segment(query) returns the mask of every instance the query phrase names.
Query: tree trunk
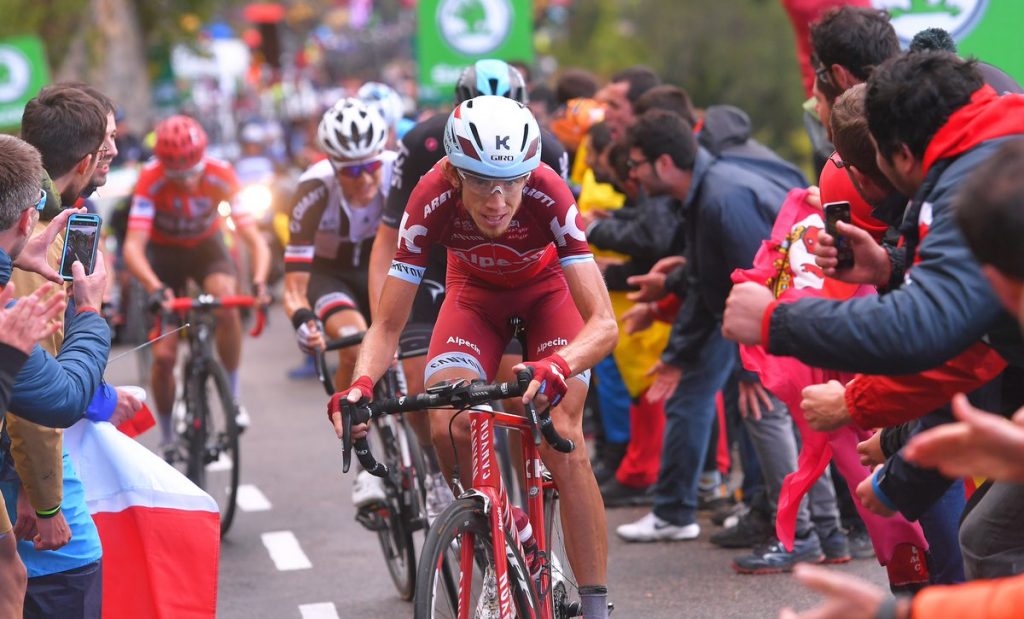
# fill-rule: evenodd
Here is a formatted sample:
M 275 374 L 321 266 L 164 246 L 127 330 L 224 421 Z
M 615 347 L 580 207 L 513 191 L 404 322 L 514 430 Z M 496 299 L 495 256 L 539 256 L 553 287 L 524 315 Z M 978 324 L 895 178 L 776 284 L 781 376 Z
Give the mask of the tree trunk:
M 68 53 L 57 72 L 57 80 L 77 80 L 84 81 L 101 90 L 125 111 L 128 129 L 138 134 L 146 133 L 151 125 L 152 105 L 150 81 L 146 63 L 146 52 L 137 11 L 133 0 L 90 0 L 87 14 L 92 18 L 75 31 Z

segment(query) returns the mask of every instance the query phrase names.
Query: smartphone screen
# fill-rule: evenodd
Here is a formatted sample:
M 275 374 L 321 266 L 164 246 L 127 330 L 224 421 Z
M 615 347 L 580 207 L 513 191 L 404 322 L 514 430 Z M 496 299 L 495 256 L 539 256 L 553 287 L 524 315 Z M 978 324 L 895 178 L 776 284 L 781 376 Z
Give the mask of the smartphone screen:
M 837 222 L 851 223 L 850 202 L 843 201 L 824 204 L 826 232 L 835 239 L 835 244 L 838 254 L 838 261 L 837 268 L 843 269 L 852 267 L 854 263 L 852 250 L 846 238 L 839 233 L 837 227 Z
M 90 215 L 74 215 L 69 219 L 66 234 L 64 252 L 61 264 L 61 276 L 66 280 L 72 280 L 72 266 L 75 261 L 80 261 L 85 268 L 87 274 L 91 274 L 94 267 L 99 239 L 101 221 L 98 216 Z

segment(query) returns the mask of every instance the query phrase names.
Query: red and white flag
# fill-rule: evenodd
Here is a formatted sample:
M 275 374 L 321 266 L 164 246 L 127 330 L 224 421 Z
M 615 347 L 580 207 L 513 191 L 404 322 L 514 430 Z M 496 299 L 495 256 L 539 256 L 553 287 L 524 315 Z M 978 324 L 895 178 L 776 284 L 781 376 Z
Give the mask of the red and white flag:
M 158 619 L 194 619 L 215 617 L 220 539 L 219 509 L 212 498 L 162 459 L 108 423 L 95 423 L 83 420 L 65 432 L 64 444 L 74 462 L 85 489 L 87 506 L 97 526 L 103 547 L 103 616 L 108 618 L 143 617 Z

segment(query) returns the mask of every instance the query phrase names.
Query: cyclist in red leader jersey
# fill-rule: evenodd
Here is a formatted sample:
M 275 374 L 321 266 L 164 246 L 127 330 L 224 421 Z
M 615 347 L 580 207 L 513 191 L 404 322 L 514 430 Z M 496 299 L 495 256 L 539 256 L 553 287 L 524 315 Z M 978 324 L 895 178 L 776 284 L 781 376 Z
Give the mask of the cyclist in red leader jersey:
M 197 282 L 206 293 L 219 297 L 238 294 L 238 276 L 221 234 L 221 216 L 217 208 L 223 201 L 231 204 L 231 215 L 240 238 L 247 244 L 251 254 L 254 295 L 265 297 L 270 258 L 269 250 L 253 221 L 238 201 L 239 183 L 230 164 L 204 156 L 208 138 L 199 123 L 186 116 L 171 116 L 156 127 L 155 159 L 144 167 L 136 187 L 129 216 L 124 255 L 129 270 L 153 297 L 169 298 L 182 293 L 189 278 Z M 177 337 L 170 336 L 154 344 L 154 361 L 151 373 L 151 386 L 165 443 L 171 440 L 170 416 L 175 396 L 174 369 L 177 351 Z M 238 309 L 218 309 L 216 334 L 218 354 L 228 374 L 237 398 L 242 331 Z
M 605 596 L 607 547 L 604 509 L 584 446 L 581 422 L 589 369 L 612 351 L 618 332 L 603 278 L 589 250 L 576 204 L 562 177 L 540 162 L 539 127 L 526 106 L 505 97 L 481 96 L 461 103 L 449 118 L 444 137 L 447 156 L 422 178 L 410 198 L 399 231 L 399 246 L 354 371 L 355 380 L 349 390 L 335 396 L 354 402 L 371 395 L 373 385 L 391 361 L 434 243 L 449 248 L 448 291 L 431 339 L 424 383 L 460 378 L 493 380 L 504 346 L 512 336 L 507 319 L 519 315 L 526 323 L 528 341 L 525 355 L 536 374 L 523 401 L 536 397 L 538 405 L 555 404 L 553 418 L 558 431 L 581 447 L 567 456 L 542 445 L 543 459 L 566 497 L 563 513 L 568 555 L 589 608 L 588 619 L 606 617 Z M 455 463 L 448 436 L 450 415 L 436 410 L 429 415 L 434 445 L 447 475 Z M 460 470 L 470 471 L 468 418 L 458 417 L 452 427 L 460 446 Z M 337 435 L 341 436 L 340 414 L 332 417 Z M 365 436 L 366 426 L 353 428 L 353 437 Z

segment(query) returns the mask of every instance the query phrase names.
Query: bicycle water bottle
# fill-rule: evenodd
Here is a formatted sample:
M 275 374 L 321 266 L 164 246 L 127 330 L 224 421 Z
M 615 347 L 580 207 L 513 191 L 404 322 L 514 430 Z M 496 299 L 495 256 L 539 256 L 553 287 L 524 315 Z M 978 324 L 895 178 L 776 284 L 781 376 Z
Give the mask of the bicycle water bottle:
M 525 511 L 516 506 L 512 506 L 513 519 L 518 533 L 518 537 L 524 552 L 524 558 L 533 579 L 537 579 L 541 572 L 542 564 L 537 543 L 533 533 L 532 526 Z

